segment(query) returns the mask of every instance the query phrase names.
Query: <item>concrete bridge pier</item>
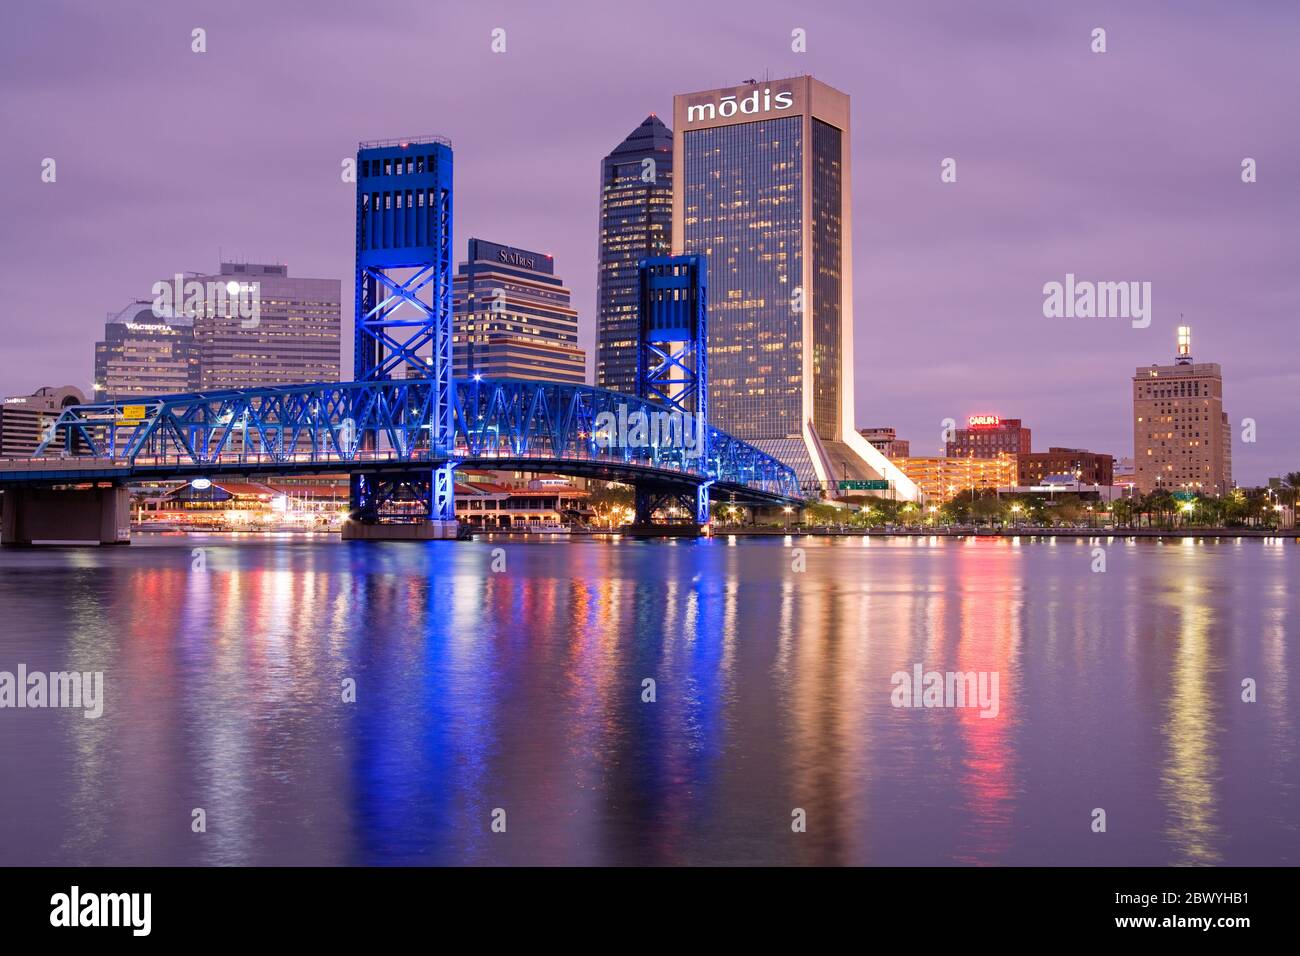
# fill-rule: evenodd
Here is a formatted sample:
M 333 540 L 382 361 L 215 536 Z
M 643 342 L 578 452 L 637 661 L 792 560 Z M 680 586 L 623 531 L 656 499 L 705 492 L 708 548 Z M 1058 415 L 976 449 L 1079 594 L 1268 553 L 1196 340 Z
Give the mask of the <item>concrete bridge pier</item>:
M 342 540 L 413 540 L 420 541 L 431 540 L 454 539 L 458 537 L 458 522 L 454 520 L 423 520 L 411 522 L 391 523 L 369 523 L 349 517 L 342 525 Z
M 0 544 L 7 546 L 40 545 L 93 545 L 130 543 L 130 501 L 128 488 L 112 485 L 84 488 L 10 487 L 5 490 L 0 518 Z
M 454 482 L 454 463 L 446 462 L 429 471 L 393 473 L 389 474 L 361 473 L 352 475 L 350 499 L 352 510 L 342 527 L 342 540 L 429 540 L 458 539 L 460 526 L 455 515 Z

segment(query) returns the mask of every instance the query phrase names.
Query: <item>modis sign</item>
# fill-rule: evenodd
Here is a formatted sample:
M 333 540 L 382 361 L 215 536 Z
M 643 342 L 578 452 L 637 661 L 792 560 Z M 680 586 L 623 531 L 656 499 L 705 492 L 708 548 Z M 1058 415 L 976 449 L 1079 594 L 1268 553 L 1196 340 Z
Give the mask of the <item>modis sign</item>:
M 790 109 L 793 105 L 793 93 L 789 91 L 773 91 L 766 87 L 761 90 L 755 88 L 743 98 L 733 94 L 722 96 L 718 103 L 691 104 L 687 108 L 687 124 L 720 118 L 729 118 L 738 114 L 750 115 Z
M 972 428 L 997 428 L 1000 424 L 1000 418 L 995 415 L 975 415 L 968 418 L 968 425 Z

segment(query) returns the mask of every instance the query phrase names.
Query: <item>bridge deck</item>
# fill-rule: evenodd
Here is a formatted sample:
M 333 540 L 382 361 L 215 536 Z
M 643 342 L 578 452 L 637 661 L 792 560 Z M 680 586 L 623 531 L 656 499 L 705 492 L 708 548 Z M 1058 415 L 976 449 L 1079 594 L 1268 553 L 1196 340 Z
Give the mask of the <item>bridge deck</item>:
M 657 417 L 669 428 L 669 408 L 595 387 L 525 380 L 497 379 L 456 382 L 452 446 L 432 447 L 429 384 L 419 381 L 319 384 L 175 395 L 74 407 L 64 410 L 37 458 L 0 461 L 0 487 L 100 481 L 120 482 L 239 474 L 360 473 L 411 472 L 452 463 L 461 468 L 542 471 L 634 483 L 665 492 L 686 492 L 707 484 L 715 495 L 752 503 L 779 504 L 801 501 L 793 470 L 755 447 L 705 425 L 701 447 L 692 450 L 688 435 L 671 431 L 640 444 L 624 444 L 612 431 L 625 432 L 629 416 Z M 690 421 L 671 423 L 690 431 Z

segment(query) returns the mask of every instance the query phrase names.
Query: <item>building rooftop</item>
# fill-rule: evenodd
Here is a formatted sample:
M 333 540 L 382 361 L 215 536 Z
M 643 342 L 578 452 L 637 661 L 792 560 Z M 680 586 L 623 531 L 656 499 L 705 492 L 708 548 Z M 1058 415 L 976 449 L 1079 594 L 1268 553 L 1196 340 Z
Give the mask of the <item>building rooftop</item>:
M 437 144 L 452 148 L 452 141 L 444 136 L 433 134 L 425 135 L 395 139 L 363 141 L 358 142 L 358 149 L 364 149 L 398 147 L 403 148 L 416 145 Z

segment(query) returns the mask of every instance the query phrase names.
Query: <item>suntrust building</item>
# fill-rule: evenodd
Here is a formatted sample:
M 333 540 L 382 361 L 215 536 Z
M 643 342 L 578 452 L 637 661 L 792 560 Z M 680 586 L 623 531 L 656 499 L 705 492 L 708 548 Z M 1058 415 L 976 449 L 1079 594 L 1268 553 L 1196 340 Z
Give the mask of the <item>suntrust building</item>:
M 707 256 L 709 275 L 710 422 L 792 465 L 801 482 L 829 487 L 842 480 L 887 479 L 900 498 L 916 498 L 916 486 L 855 430 L 853 409 L 850 133 L 848 96 L 808 76 L 679 95 L 674 98 L 673 250 Z

